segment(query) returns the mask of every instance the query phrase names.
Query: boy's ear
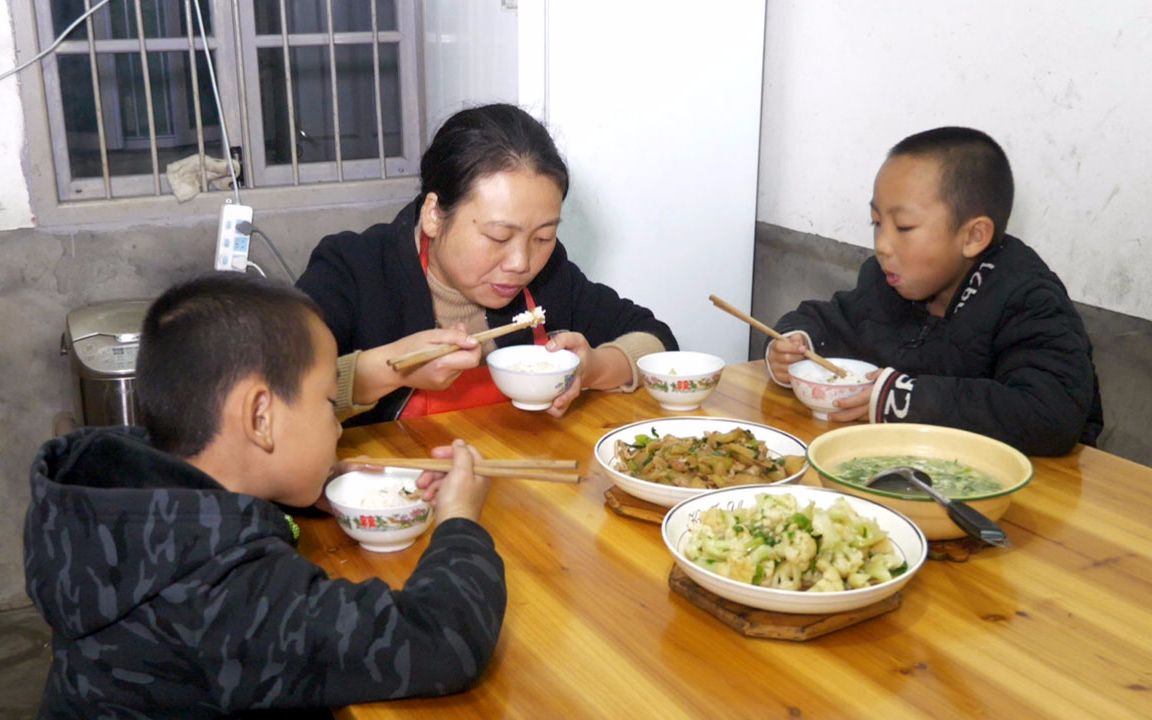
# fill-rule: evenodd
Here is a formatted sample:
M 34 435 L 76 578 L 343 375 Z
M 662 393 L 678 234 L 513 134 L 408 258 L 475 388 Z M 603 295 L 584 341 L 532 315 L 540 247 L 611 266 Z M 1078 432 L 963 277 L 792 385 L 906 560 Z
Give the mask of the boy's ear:
M 269 386 L 263 382 L 253 382 L 244 394 L 242 413 L 243 430 L 247 439 L 251 442 L 267 452 L 273 452 L 275 445 L 273 432 L 274 420 L 274 410 L 273 395 Z
M 989 216 L 977 216 L 967 221 L 961 229 L 962 239 L 962 252 L 965 258 L 972 259 L 978 256 L 986 250 L 993 241 L 995 225 Z
M 420 223 L 422 231 L 431 238 L 437 237 L 443 228 L 444 214 L 438 203 L 438 195 L 433 192 L 429 192 L 425 197 L 420 212 Z

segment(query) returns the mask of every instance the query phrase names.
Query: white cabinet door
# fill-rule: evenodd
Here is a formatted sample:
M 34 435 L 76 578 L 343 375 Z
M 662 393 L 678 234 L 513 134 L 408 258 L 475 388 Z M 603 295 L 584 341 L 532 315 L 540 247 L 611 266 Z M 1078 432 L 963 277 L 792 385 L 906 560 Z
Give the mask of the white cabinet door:
M 711 306 L 707 298 L 712 292 L 747 310 L 750 306 L 761 114 L 765 3 L 761 0 L 715 3 L 624 0 L 518 0 L 518 58 L 519 102 L 547 123 L 570 167 L 572 183 L 559 236 L 586 274 L 650 308 L 671 325 L 684 349 L 714 352 L 732 363 L 747 359 L 748 327 Z

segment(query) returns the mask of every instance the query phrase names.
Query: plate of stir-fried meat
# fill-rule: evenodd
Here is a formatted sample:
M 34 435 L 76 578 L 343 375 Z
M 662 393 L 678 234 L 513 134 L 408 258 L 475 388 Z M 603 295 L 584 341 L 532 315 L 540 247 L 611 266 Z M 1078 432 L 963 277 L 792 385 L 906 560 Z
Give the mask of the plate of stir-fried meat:
M 598 461 L 619 488 L 636 497 L 668 508 L 686 498 L 715 489 L 740 485 L 795 483 L 802 477 L 807 468 L 805 444 L 793 435 L 763 424 L 729 418 L 693 417 L 678 417 L 647 420 L 624 426 L 604 435 L 597 443 L 595 453 Z

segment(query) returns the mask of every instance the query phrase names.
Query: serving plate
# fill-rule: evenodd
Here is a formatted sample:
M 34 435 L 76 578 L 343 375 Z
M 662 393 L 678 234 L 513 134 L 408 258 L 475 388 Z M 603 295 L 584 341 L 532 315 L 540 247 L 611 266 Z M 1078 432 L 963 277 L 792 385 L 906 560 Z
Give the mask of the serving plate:
M 787 432 L 759 423 L 731 418 L 686 416 L 643 420 L 620 427 L 602 436 L 595 445 L 595 456 L 599 464 L 620 489 L 635 497 L 665 507 L 671 507 L 678 502 L 712 491 L 706 488 L 688 488 L 662 484 L 633 477 L 617 468 L 615 457 L 616 440 L 632 443 L 638 434 L 651 435 L 654 429 L 660 436 L 701 437 L 706 432 L 726 432 L 736 428 L 746 428 L 770 450 L 776 454 L 806 456 L 807 447 L 802 441 Z M 800 471 L 770 485 L 792 484 L 800 480 L 808 468 L 807 461 Z
M 786 613 L 813 614 L 837 613 L 865 607 L 895 594 L 917 573 L 927 557 L 928 543 L 922 531 L 904 515 L 872 501 L 827 489 L 802 486 L 752 485 L 713 490 L 681 502 L 667 513 L 662 524 L 662 537 L 680 569 L 698 585 L 724 598 L 750 607 Z M 697 565 L 686 557 L 683 550 L 702 511 L 712 507 L 734 508 L 754 505 L 756 496 L 763 493 L 794 496 L 801 508 L 811 502 L 820 508 L 827 508 L 842 497 L 860 516 L 874 519 L 905 559 L 907 570 L 895 578 L 870 587 L 836 592 L 808 592 L 761 587 L 728 578 Z

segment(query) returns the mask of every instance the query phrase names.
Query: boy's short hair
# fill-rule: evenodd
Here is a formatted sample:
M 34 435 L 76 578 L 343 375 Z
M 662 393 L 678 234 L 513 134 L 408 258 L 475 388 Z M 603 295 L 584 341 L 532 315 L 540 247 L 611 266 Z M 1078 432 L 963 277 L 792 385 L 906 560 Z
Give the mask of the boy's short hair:
M 142 422 L 156 448 L 187 458 L 204 451 L 218 431 L 223 403 L 236 382 L 255 373 L 265 380 L 277 397 L 291 403 L 299 391 L 302 379 L 316 360 L 308 315 L 322 316 L 320 310 L 310 298 L 294 288 L 235 273 L 223 272 L 205 275 L 174 286 L 152 303 L 145 316 L 136 366 L 136 391 Z
M 909 136 L 891 148 L 888 158 L 902 155 L 931 157 L 939 162 L 941 169 L 939 193 L 942 201 L 948 205 L 953 215 L 955 229 L 971 218 L 986 215 L 994 222 L 993 243 L 999 243 L 1005 234 L 1014 199 L 1014 183 L 1008 158 L 1002 148 L 988 135 L 978 130 L 962 127 L 941 127 Z

